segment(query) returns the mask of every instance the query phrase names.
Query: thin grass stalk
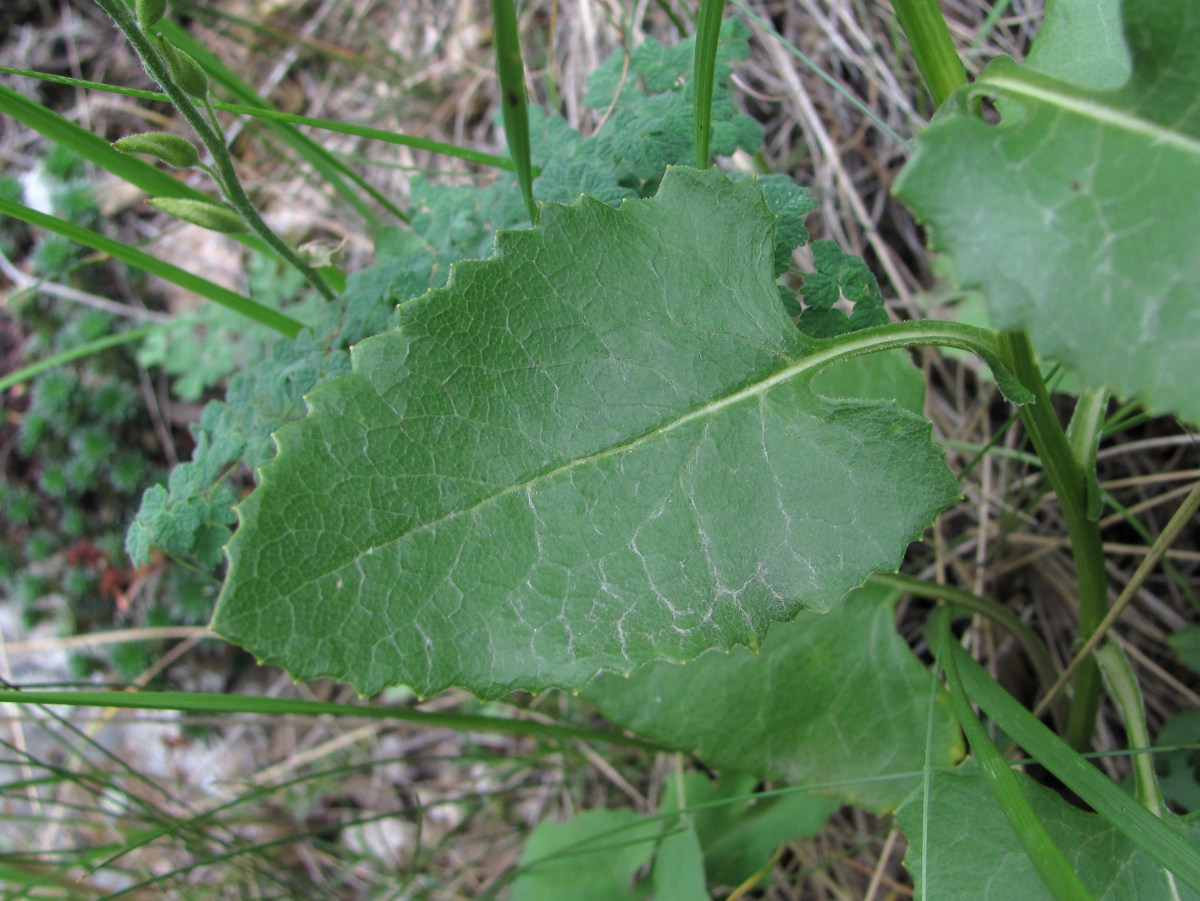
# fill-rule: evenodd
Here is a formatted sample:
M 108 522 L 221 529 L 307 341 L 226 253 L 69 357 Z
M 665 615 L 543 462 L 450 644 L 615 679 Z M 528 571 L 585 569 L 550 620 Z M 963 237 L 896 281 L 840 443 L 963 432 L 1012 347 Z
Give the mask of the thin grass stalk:
M 226 199 L 252 230 L 290 265 L 299 271 L 314 289 L 329 301 L 334 301 L 335 295 L 325 280 L 265 223 L 245 193 L 223 139 L 196 106 L 189 95 L 176 83 L 166 62 L 158 50 L 141 30 L 131 12 L 121 0 L 95 0 L 101 8 L 112 19 L 137 53 L 148 73 L 157 82 L 201 140 L 211 155 L 221 189 Z
M 955 656 L 949 649 L 953 641 L 950 634 L 950 612 L 945 606 L 939 610 L 939 654 L 946 677 L 953 709 L 987 782 L 1026 853 L 1044 883 L 1058 901 L 1093 901 L 1092 896 L 1049 835 L 1031 806 L 1010 766 L 989 738 L 972 710 L 963 688 Z M 923 846 L 923 859 L 928 853 L 928 847 Z
M 132 329 L 91 341 L 20 368 L 0 378 L 0 392 L 27 381 L 46 371 L 116 346 L 141 340 L 164 328 L 164 325 L 159 324 Z
M 533 181 L 528 111 L 528 101 L 515 0 L 492 0 L 497 67 L 501 98 L 501 106 L 507 144 L 523 198 L 533 224 L 537 224 L 539 215 L 532 188 Z
M 1200 850 L 1188 843 L 1177 831 L 1135 801 L 1122 789 L 1105 776 L 1082 755 L 1067 744 L 1014 699 L 957 643 L 951 642 L 948 656 L 954 656 L 966 694 L 1007 734 L 1136 846 L 1194 890 L 1200 891 Z
M 711 132 L 711 117 L 717 54 L 725 0 L 701 0 L 696 29 L 693 78 L 694 120 L 694 136 L 696 151 L 696 164 L 698 169 L 706 169 L 709 165 L 709 151 Z
M 426 138 L 327 119 L 283 112 L 269 107 L 212 101 L 212 106 L 219 111 L 277 122 L 301 125 L 449 156 L 480 165 L 515 172 L 515 167 L 509 158 Z M 58 115 L 17 95 L 18 99 L 49 117 L 57 117 L 68 127 L 90 137 L 111 154 L 149 170 L 166 181 L 155 180 L 153 189 L 113 167 L 121 164 L 115 158 L 105 157 L 103 161 L 96 159 L 74 146 L 6 108 L 4 91 L 11 91 L 0 84 L 0 112 L 9 113 L 52 139 L 71 147 L 75 152 L 156 196 L 177 196 L 168 192 L 174 190 L 178 195 L 198 199 L 207 199 L 205 195 L 136 157 L 112 149 L 110 144 Z M 171 102 L 165 93 L 129 88 L 0 65 L 0 74 L 11 74 L 84 89 L 100 91 L 153 102 Z M 533 166 L 533 176 L 540 174 L 539 167 Z M 395 214 L 403 219 L 403 213 L 396 209 Z M 263 254 L 271 253 L 261 245 Z M 86 149 L 92 153 L 90 143 Z
M 124 263 L 158 276 L 264 325 L 288 337 L 295 338 L 304 327 L 303 323 L 203 278 L 115 240 L 83 227 L 0 198 L 0 213 L 51 231 L 106 254 Z
M 195 692 L 53 691 L 0 689 L 0 703 L 105 707 L 225 714 L 238 713 L 284 715 L 335 716 L 374 719 L 388 719 L 422 723 L 463 732 L 477 731 L 490 733 L 527 735 L 549 739 L 578 739 L 603 742 L 655 752 L 667 750 L 661 744 L 616 732 L 489 716 L 430 712 L 401 707 L 387 707 Z
M 732 5 L 748 19 L 753 22 L 782 47 L 795 57 L 864 116 L 876 125 L 879 130 L 894 140 L 900 147 L 908 147 L 910 142 L 903 137 L 873 109 L 856 96 L 843 82 L 824 70 L 818 63 L 779 33 L 772 23 L 752 10 L 741 0 L 732 0 Z

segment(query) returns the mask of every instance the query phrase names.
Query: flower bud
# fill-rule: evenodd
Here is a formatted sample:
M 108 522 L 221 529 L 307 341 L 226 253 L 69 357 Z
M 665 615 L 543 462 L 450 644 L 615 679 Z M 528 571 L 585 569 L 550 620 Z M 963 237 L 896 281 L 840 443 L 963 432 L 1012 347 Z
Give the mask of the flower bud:
M 195 166 L 199 163 L 199 153 L 196 147 L 188 140 L 178 135 L 162 132 L 147 132 L 124 137 L 113 143 L 113 147 L 121 152 L 150 155 L 175 168 L 187 168 Z
M 211 201 L 186 198 L 176 198 L 161 197 L 148 199 L 148 203 L 158 209 L 172 216 L 208 229 L 228 234 L 240 233 L 246 230 L 246 225 L 236 211 L 222 204 Z

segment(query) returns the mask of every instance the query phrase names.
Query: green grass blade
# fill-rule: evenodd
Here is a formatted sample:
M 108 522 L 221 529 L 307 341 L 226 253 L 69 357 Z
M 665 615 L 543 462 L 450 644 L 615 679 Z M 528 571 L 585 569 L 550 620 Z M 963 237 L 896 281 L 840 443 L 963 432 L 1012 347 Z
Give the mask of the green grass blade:
M 957 644 L 952 643 L 950 651 L 958 665 L 966 693 L 1015 741 L 1139 848 L 1194 890 L 1200 891 L 1200 849 L 1192 846 L 1177 832 L 1142 806 L 1096 769 L 1016 701 L 998 684 Z
M 344 122 L 283 112 L 267 107 L 213 101 L 213 107 L 222 111 L 276 122 L 307 126 L 324 130 L 407 147 L 453 157 L 479 165 L 515 172 L 515 166 L 509 158 L 430 139 Z M 130 88 L 5 66 L 0 66 L 0 73 L 10 74 L 150 101 L 169 103 L 169 98 L 164 93 Z M 171 179 L 179 187 L 191 192 L 185 196 L 201 198 L 200 193 Z M 122 157 L 131 158 L 161 175 L 167 175 L 149 164 L 121 153 Z M 63 119 L 68 126 L 87 134 L 92 134 Z M 532 170 L 534 177 L 541 172 L 535 165 Z M 112 152 L 108 142 L 100 141 Z M 159 192 L 156 196 L 169 196 Z M 6 111 L 0 105 L 0 112 Z
M 18 690 L 0 688 L 0 703 L 102 707 L 129 709 L 170 710 L 193 713 L 332 716 L 399 720 L 426 724 L 463 732 L 474 731 L 505 734 L 520 734 L 558 740 L 577 739 L 603 742 L 653 751 L 668 750 L 656 743 L 617 732 L 490 716 L 423 711 L 410 708 L 344 704 L 303 700 L 193 692 L 162 692 Z
M 155 197 L 175 197 L 202 200 L 210 199 L 200 191 L 140 158 L 114 149 L 109 142 L 59 115 L 24 97 L 4 85 L 0 85 L 0 113 L 8 115 L 78 155 Z M 266 244 L 254 235 L 245 234 L 234 236 L 244 245 L 264 255 L 276 257 Z M 0 67 L 0 71 L 37 75 L 6 67 Z M 154 95 L 154 99 L 170 102 L 165 95 Z
M 493 0 L 494 30 L 498 75 L 501 94 L 503 119 L 509 151 L 525 203 L 534 224 L 538 223 L 538 211 L 532 192 L 531 140 L 529 131 L 528 102 L 520 43 L 515 0 Z
M 704 169 L 709 166 L 709 149 L 711 130 L 711 115 L 717 52 L 725 0 L 702 0 L 697 21 L 693 76 L 694 116 L 694 134 L 696 149 L 697 168 Z
M 352 181 L 388 212 L 402 221 L 407 222 L 407 215 L 343 163 L 314 141 L 287 123 L 276 120 L 268 123 L 268 127 L 300 156 L 348 203 L 361 214 L 371 228 L 377 228 L 380 223 L 373 209 L 346 181 Z M 252 87 L 243 81 L 203 44 L 174 22 L 165 19 L 155 28 L 177 47 L 192 56 L 204 69 L 211 79 L 247 106 L 269 109 L 271 105 L 258 96 Z
M 1042 880 L 1058 901 L 1092 901 L 1092 897 L 1047 832 L 1030 805 L 1008 763 L 991 741 L 972 710 L 963 688 L 955 656 L 951 653 L 950 612 L 944 605 L 939 612 L 940 657 L 946 676 L 953 708 L 973 753 L 1006 817 Z
M 161 323 L 125 331 L 88 342 L 71 349 L 25 366 L 0 378 L 0 392 L 33 378 L 42 372 L 118 345 L 140 340 L 165 327 Z
M 13 118 L 73 152 L 154 196 L 205 199 L 202 193 L 138 157 L 114 149 L 109 142 L 25 97 L 5 85 L 0 85 L 0 112 Z
M 305 326 L 293 318 L 264 306 L 201 277 L 159 260 L 144 252 L 85 228 L 0 198 L 0 213 L 51 231 L 178 285 L 271 328 L 289 337 L 295 337 Z

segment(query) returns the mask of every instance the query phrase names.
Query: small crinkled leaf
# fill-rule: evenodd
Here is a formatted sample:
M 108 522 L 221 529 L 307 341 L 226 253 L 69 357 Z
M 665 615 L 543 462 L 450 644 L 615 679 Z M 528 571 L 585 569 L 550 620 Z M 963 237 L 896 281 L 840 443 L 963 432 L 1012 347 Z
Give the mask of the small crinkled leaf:
M 961 285 L 981 291 L 998 328 L 1026 330 L 1041 356 L 1071 365 L 1087 385 L 1109 385 L 1119 394 L 1140 397 L 1149 407 L 1200 422 L 1200 398 L 1192 362 L 1200 357 L 1200 255 L 1196 251 L 1197 212 L 1200 208 L 1200 5 L 1193 0 L 1126 0 L 1123 19 L 1134 68 L 1128 84 L 1115 92 L 1089 91 L 1001 59 L 991 65 L 922 133 L 916 153 L 897 182 L 897 194 L 928 227 L 931 245 L 951 255 Z M 998 126 L 987 125 L 966 110 L 968 97 L 994 96 L 1007 114 Z
M 774 625 L 758 653 L 740 647 L 727 654 L 713 652 L 682 666 L 651 664 L 627 678 L 603 674 L 582 692 L 613 722 L 670 747 L 697 753 L 706 764 L 719 770 L 732 769 L 801 786 L 843 781 L 848 784 L 828 792 L 840 799 L 879 811 L 893 811 L 918 783 L 925 758 L 930 676 L 894 629 L 895 594 L 871 584 L 854 593 L 827 614 L 801 613 L 793 622 Z M 936 766 L 946 766 L 962 758 L 962 741 L 944 693 L 936 701 L 932 754 Z M 911 774 L 904 778 L 888 779 L 890 774 Z
M 898 823 L 910 842 L 904 864 L 917 882 L 919 897 L 956 901 L 1054 901 L 1051 894 L 1035 870 L 977 765 L 972 761 L 950 771 L 933 774 L 928 839 L 933 852 L 927 864 L 928 885 L 921 886 L 923 817 L 923 797 L 919 790 L 898 812 Z M 1018 771 L 1017 777 L 1038 819 L 1096 901 L 1156 900 L 1177 897 L 1182 901 L 1195 901 L 1199 896 L 1180 881 L 1177 896 L 1171 894 L 1163 868 L 1097 814 L 1084 812 Z M 1200 844 L 1200 827 L 1172 815 L 1170 822 L 1190 841 Z
M 862 258 L 845 252 L 834 241 L 822 240 L 812 245 L 814 271 L 804 275 L 801 293 L 805 306 L 797 321 L 801 330 L 812 337 L 825 338 L 857 330 L 886 324 L 889 320 L 876 278 Z M 849 316 L 834 305 L 844 301 L 853 307 Z
M 618 210 L 585 198 L 572 207 L 546 205 L 539 228 L 500 234 L 495 260 L 456 265 L 449 286 L 401 307 L 400 328 L 354 347 L 352 372 L 309 394 L 310 416 L 277 432 L 279 456 L 261 472 L 260 488 L 240 507 L 241 527 L 229 547 L 230 572 L 213 620 L 216 630 L 301 679 L 329 674 L 367 693 L 401 682 L 424 694 L 455 684 L 491 697 L 514 689 L 579 688 L 600 670 L 627 672 L 652 659 L 687 660 L 711 648 L 757 642 L 772 621 L 789 619 L 802 609 L 828 610 L 872 571 L 897 567 L 906 546 L 959 492 L 925 421 L 889 403 L 821 399 L 808 385 L 822 358 L 783 313 L 773 279 L 773 219 L 755 182 L 732 183 L 719 173 L 670 170 L 656 199 L 628 201 Z
M 788 271 L 793 250 L 809 242 L 809 234 L 803 219 L 818 206 L 810 190 L 796 184 L 788 177 L 781 175 L 771 175 L 757 179 L 769 209 L 778 216 L 775 231 L 775 248 L 774 273 L 778 276 Z

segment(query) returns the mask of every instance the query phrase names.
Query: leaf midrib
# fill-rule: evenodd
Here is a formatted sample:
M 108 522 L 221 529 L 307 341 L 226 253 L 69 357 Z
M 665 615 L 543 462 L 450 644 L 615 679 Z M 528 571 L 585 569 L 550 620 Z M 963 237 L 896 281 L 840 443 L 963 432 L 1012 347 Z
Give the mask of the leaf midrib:
M 873 347 L 880 340 L 876 334 L 860 342 L 840 342 L 835 346 L 822 348 L 791 363 L 770 376 L 732 393 L 710 401 L 663 425 L 658 426 L 627 441 L 584 456 L 575 457 L 524 480 L 502 488 L 482 498 L 470 506 L 449 511 L 436 519 L 421 523 L 379 544 L 374 544 L 355 554 L 353 558 L 312 580 L 325 578 L 353 563 L 373 554 L 378 548 L 439 527 L 466 514 L 472 514 L 510 495 L 524 493 L 565 473 L 635 449 L 640 446 L 698 420 L 711 416 L 756 396 L 762 396 L 773 387 L 838 360 Z
M 1015 97 L 1040 101 L 1104 125 L 1147 138 L 1154 144 L 1173 146 L 1200 160 L 1200 140 L 1150 121 L 1133 113 L 1121 110 L 1088 97 L 1082 97 L 1014 76 L 993 74 L 985 76 L 972 87 L 975 93 L 985 92 L 990 88 L 1002 90 Z

